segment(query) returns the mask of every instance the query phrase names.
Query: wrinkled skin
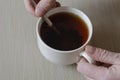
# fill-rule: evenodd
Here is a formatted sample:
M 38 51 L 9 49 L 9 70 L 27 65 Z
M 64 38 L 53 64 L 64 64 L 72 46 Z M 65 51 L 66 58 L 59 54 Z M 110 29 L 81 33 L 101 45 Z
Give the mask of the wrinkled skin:
M 120 80 L 120 54 L 118 53 L 113 52 L 109 51 L 99 48 L 98 48 L 91 46 L 87 46 L 85 50 L 91 58 L 100 63 L 100 65 L 96 64 L 92 64 L 88 63 L 85 59 L 81 59 L 77 66 L 77 70 L 82 74 L 86 76 L 86 80 Z

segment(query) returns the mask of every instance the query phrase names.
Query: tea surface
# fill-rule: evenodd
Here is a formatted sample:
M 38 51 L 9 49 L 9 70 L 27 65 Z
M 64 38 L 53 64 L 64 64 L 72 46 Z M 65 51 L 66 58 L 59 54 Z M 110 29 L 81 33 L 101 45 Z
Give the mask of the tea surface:
M 60 31 L 61 35 L 60 37 L 57 33 L 56 35 L 56 33 L 53 29 L 48 26 L 46 22 L 43 22 L 42 25 L 40 33 L 40 35 L 43 41 L 49 46 L 55 49 L 60 50 L 66 51 L 71 50 L 73 50 L 80 47 L 81 46 L 85 43 L 88 37 L 88 30 L 87 26 L 83 20 L 81 18 L 74 14 L 66 12 L 60 12 L 62 13 L 57 13 L 53 15 L 52 14 L 49 18 L 53 23 L 54 26 Z

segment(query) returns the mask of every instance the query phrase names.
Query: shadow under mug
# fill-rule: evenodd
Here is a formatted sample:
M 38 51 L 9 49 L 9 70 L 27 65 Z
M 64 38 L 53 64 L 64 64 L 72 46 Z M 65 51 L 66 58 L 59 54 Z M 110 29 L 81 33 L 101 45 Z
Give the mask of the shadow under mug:
M 51 15 L 62 12 L 67 12 L 72 13 L 78 15 L 78 17 L 79 17 L 86 23 L 88 30 L 88 38 L 87 40 L 83 45 L 76 49 L 68 51 L 64 51 L 55 49 L 49 46 L 41 39 L 40 32 L 41 26 L 43 22 L 43 20 L 44 19 L 40 18 L 39 19 L 36 26 L 36 31 L 38 46 L 41 53 L 45 58 L 51 62 L 58 64 L 65 65 L 73 64 L 79 61 L 81 56 L 85 58 L 89 63 L 93 63 L 94 62 L 93 59 L 90 58 L 84 50 L 86 45 L 90 42 L 92 36 L 93 30 L 91 22 L 89 18 L 81 11 L 77 9 L 68 7 L 60 7 L 53 9 L 46 13 L 46 16 L 50 17 L 49 16 Z

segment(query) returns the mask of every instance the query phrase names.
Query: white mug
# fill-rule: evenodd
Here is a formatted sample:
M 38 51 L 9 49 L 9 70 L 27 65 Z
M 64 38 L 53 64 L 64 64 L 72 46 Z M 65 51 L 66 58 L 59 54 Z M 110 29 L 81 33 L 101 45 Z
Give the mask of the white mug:
M 88 28 L 88 34 L 89 32 L 87 41 L 83 44 L 83 45 L 76 49 L 68 51 L 64 51 L 55 49 L 47 45 L 41 38 L 40 34 L 41 24 L 43 23 L 43 19 L 41 18 L 39 18 L 39 19 L 36 26 L 36 31 L 38 46 L 42 55 L 48 60 L 51 62 L 58 64 L 65 65 L 73 64 L 77 62 L 79 59 L 80 61 L 80 58 L 81 56 L 85 58 L 89 63 L 93 63 L 94 62 L 87 54 L 84 50 L 86 45 L 90 42 L 92 36 L 93 30 L 91 22 L 89 18 L 81 11 L 77 9 L 68 7 L 59 7 L 54 9 L 53 9 L 47 12 L 46 15 L 47 16 L 49 17 L 51 15 L 62 12 L 67 12 L 72 13 L 77 15 L 82 19 L 83 19 L 86 24 Z

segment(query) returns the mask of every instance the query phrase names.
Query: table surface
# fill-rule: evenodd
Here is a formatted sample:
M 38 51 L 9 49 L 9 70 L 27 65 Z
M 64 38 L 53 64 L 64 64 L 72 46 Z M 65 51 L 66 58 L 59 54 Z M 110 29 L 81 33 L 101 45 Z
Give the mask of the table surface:
M 0 80 L 84 80 L 84 79 L 83 75 L 76 71 L 76 65 L 66 66 L 57 65 L 53 64 L 48 61 L 41 55 L 37 45 L 36 38 L 35 30 L 36 26 L 37 18 L 27 12 L 24 6 L 23 0 L 1 0 L 0 3 Z M 106 49 L 111 51 L 120 52 L 120 0 L 57 0 L 60 1 L 63 6 L 68 6 L 77 8 L 81 10 L 88 15 L 92 22 L 94 31 L 91 44 L 92 45 Z

